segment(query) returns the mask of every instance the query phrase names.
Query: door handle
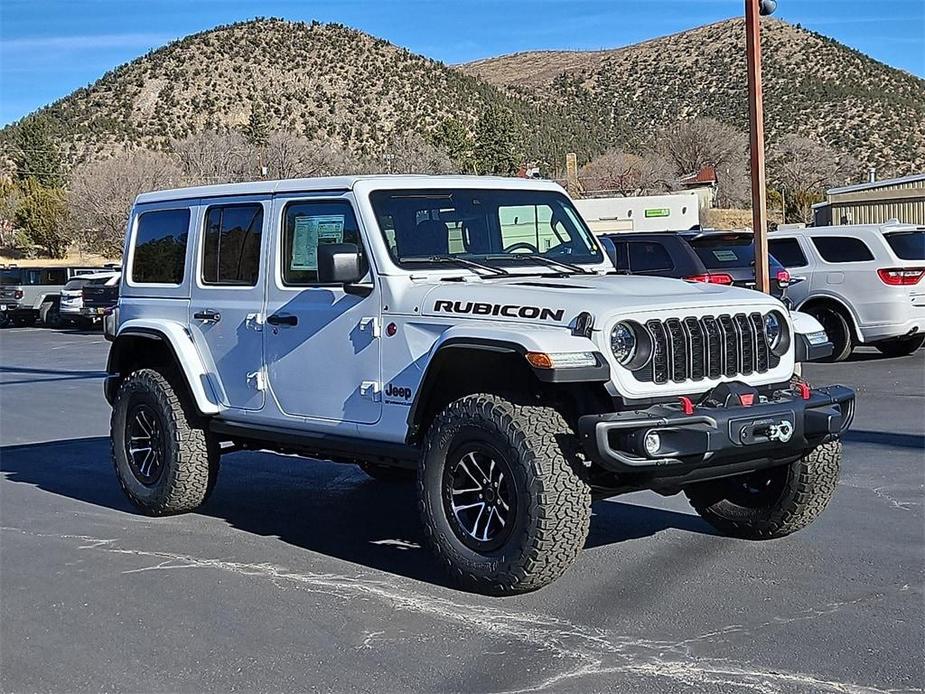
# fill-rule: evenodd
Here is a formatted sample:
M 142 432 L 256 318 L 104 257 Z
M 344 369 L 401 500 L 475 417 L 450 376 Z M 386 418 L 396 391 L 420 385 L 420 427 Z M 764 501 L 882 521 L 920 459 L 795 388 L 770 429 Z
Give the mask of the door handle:
M 208 322 L 217 322 L 221 320 L 221 314 L 218 312 L 210 309 L 206 309 L 208 310 L 201 311 L 194 314 L 193 319 Z
M 266 320 L 267 323 L 273 326 L 278 326 L 282 325 L 287 326 L 296 326 L 298 323 L 298 316 L 287 314 L 271 314 Z

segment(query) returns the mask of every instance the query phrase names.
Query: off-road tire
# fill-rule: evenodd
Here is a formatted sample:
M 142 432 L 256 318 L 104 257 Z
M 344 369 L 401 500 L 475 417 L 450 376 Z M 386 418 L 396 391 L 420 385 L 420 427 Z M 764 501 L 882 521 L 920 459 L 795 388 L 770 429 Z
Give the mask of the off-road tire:
M 197 414 L 184 392 L 170 383 L 173 378 L 153 369 L 142 369 L 132 373 L 121 383 L 114 401 L 111 422 L 111 435 L 113 464 L 122 489 L 131 502 L 145 514 L 156 516 L 182 513 L 194 510 L 206 501 L 216 482 L 219 467 L 220 451 L 219 442 L 206 429 L 206 421 Z M 142 483 L 131 470 L 125 445 L 128 412 L 137 403 L 148 405 L 158 415 L 165 437 L 164 470 L 157 481 L 149 486 Z
M 366 475 L 375 480 L 388 483 L 409 483 L 414 481 L 416 477 L 416 472 L 414 469 L 385 465 L 369 462 L 364 462 L 357 464 Z
M 831 363 L 843 361 L 849 357 L 854 347 L 851 327 L 848 320 L 841 311 L 827 307 L 811 308 L 808 313 L 818 320 L 825 330 L 829 340 L 833 346 L 833 352 L 826 357 L 818 359 L 818 361 Z
M 59 328 L 62 324 L 62 320 L 59 309 L 59 305 L 55 302 L 48 301 L 42 304 L 39 314 L 40 322 L 45 326 L 51 328 Z
M 925 343 L 925 334 L 913 336 L 885 341 L 875 344 L 876 348 L 885 356 L 893 358 L 907 356 L 915 352 Z
M 721 533 L 730 536 L 755 540 L 780 538 L 802 529 L 815 520 L 827 505 L 836 488 L 842 454 L 841 441 L 835 440 L 819 446 L 795 462 L 765 472 L 781 475 L 780 493 L 773 499 L 757 505 L 743 505 L 730 499 L 732 485 L 742 484 L 748 476 L 740 476 L 696 484 L 685 489 L 686 496 L 697 513 Z
M 585 544 L 589 528 L 591 511 L 591 491 L 576 472 L 578 447 L 574 433 L 560 414 L 550 407 L 519 405 L 497 395 L 475 394 L 453 401 L 437 416 L 429 428 L 418 467 L 418 488 L 419 506 L 428 544 L 455 581 L 465 588 L 489 594 L 515 594 L 537 589 L 556 579 L 570 567 Z M 516 500 L 509 522 L 513 524 L 503 545 L 490 552 L 481 553 L 464 544 L 453 530 L 443 500 L 445 467 L 449 464 L 448 455 L 471 441 L 492 446 L 504 457 L 511 472 Z

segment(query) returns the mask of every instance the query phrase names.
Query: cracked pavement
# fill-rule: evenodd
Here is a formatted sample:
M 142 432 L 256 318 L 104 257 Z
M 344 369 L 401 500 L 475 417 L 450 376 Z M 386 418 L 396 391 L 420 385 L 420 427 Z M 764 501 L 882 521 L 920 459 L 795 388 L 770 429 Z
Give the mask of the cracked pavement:
M 596 503 L 588 545 L 576 564 L 560 581 L 534 594 L 502 599 L 466 594 L 447 585 L 422 545 L 412 488 L 371 481 L 355 468 L 263 453 L 226 455 L 215 494 L 197 514 L 158 519 L 137 515 L 121 495 L 108 458 L 108 409 L 100 390 L 107 345 L 98 334 L 14 328 L 0 332 L 0 683 L 2 691 L 370 691 L 896 692 L 923 691 L 923 606 L 925 455 L 925 350 L 904 359 L 883 359 L 866 350 L 844 365 L 809 365 L 805 375 L 815 382 L 841 382 L 859 389 L 858 416 L 846 443 L 844 472 L 834 501 L 814 526 L 783 540 L 755 543 L 717 537 L 681 498 L 642 493 Z

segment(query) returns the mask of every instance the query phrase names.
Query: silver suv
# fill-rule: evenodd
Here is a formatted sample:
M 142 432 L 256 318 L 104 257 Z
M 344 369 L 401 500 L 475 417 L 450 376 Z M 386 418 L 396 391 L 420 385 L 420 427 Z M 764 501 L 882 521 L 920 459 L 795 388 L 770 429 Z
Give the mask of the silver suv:
M 914 353 L 925 341 L 925 227 L 901 224 L 895 220 L 883 225 L 851 225 L 782 230 L 773 233 L 769 241 L 769 250 L 791 273 L 794 282 L 787 291 L 796 309 L 813 315 L 824 327 L 835 349 L 828 360 L 841 361 L 848 357 L 855 345 L 870 344 L 887 356 L 902 356 Z

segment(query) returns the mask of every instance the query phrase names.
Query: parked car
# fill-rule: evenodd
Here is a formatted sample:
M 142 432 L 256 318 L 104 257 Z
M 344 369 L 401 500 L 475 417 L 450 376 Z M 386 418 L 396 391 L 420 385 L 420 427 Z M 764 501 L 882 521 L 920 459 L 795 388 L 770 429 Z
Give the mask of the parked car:
M 103 316 L 118 303 L 121 273 L 117 273 L 108 277 L 101 277 L 89 280 L 82 288 L 82 305 L 81 312 L 83 317 L 91 323 L 102 320 Z
M 68 281 L 72 278 L 105 270 L 104 268 L 57 266 L 29 267 L 7 266 L 0 269 L 0 324 L 12 323 L 17 326 L 32 325 L 40 317 L 43 323 L 52 326 L 58 325 L 60 321 L 59 304 L 61 291 Z
M 120 273 L 110 271 L 108 272 L 83 275 L 70 279 L 60 292 L 60 306 L 59 310 L 62 321 L 74 324 L 82 328 L 89 328 L 99 314 L 95 309 L 92 313 L 84 311 L 84 287 L 89 284 L 107 286 L 115 286 L 117 290 Z
M 790 297 L 796 308 L 814 316 L 822 323 L 834 346 L 831 361 L 845 360 L 856 345 L 870 344 L 889 357 L 911 354 L 925 344 L 925 227 L 901 224 L 894 220 L 887 224 L 830 226 L 776 231 L 770 235 L 769 249 L 800 281 L 790 289 Z
M 756 285 L 754 262 L 754 237 L 749 231 L 692 230 L 690 231 L 641 233 L 631 232 L 608 234 L 601 237 L 603 246 L 617 269 L 632 274 L 671 277 L 716 284 L 737 286 L 754 289 Z M 782 299 L 790 282 L 790 273 L 772 256 L 770 262 L 770 287 L 772 295 Z
M 842 386 L 811 387 L 793 377 L 797 355 L 825 334 L 812 317 L 791 313 L 774 297 L 732 286 L 617 274 L 563 189 L 550 181 L 448 176 L 368 176 L 256 182 L 147 193 L 138 197 L 129 218 L 117 327 L 108 358 L 105 394 L 111 404 L 112 460 L 123 491 L 135 506 L 152 516 L 191 511 L 203 503 L 216 484 L 221 452 L 254 447 L 361 465 L 374 479 L 412 474 L 428 545 L 457 582 L 476 590 L 507 595 L 536 589 L 559 577 L 580 553 L 588 535 L 592 500 L 640 489 L 687 494 L 694 508 L 721 533 L 754 540 L 781 537 L 805 527 L 818 516 L 835 490 L 841 456 L 839 438 L 852 419 L 855 393 Z M 797 328 L 805 317 L 811 336 Z

